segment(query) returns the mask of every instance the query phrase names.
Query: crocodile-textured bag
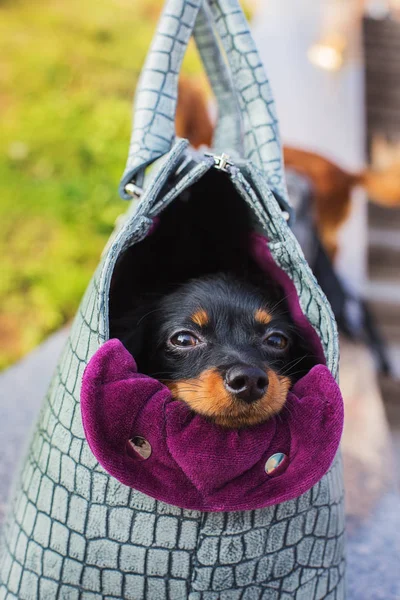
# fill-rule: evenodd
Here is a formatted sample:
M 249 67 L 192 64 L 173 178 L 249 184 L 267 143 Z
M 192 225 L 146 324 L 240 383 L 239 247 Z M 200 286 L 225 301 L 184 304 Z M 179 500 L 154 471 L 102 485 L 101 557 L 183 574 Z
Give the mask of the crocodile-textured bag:
M 238 0 L 167 0 L 137 91 L 131 147 L 120 190 L 124 198 L 140 197 L 140 202 L 132 201 L 124 220 L 111 239 L 79 309 L 68 342 L 47 395 L 21 475 L 15 487 L 9 513 L 0 542 L 0 600 L 72 599 L 181 600 L 344 600 L 344 521 L 342 468 L 339 453 L 324 476 L 300 497 L 269 507 L 233 512 L 205 512 L 170 505 L 123 484 L 103 470 L 89 448 L 83 429 L 80 405 L 80 391 L 84 370 L 95 353 L 109 338 L 109 316 L 125 308 L 137 290 L 155 279 L 167 282 L 169 278 L 190 276 L 240 265 L 246 250 L 237 242 L 246 227 L 263 238 L 276 267 L 292 280 L 301 310 L 317 335 L 329 370 L 336 378 L 338 366 L 338 343 L 335 323 L 329 306 L 313 276 L 289 227 L 291 210 L 287 201 L 276 118 L 270 88 Z M 175 138 L 174 123 L 178 76 L 186 47 L 193 32 L 217 99 L 220 113 L 212 156 L 193 151 L 185 140 Z M 154 163 L 154 167 L 144 179 L 145 168 Z

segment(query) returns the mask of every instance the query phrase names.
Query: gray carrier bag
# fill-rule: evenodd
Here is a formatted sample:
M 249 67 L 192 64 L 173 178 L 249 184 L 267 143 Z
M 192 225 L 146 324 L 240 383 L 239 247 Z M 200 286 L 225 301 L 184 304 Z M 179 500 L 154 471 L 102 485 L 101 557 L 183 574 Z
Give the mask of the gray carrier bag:
M 232 512 L 202 512 L 167 504 L 120 483 L 102 468 L 90 450 L 84 434 L 80 406 L 80 390 L 84 369 L 93 355 L 109 338 L 109 312 L 121 310 L 138 282 L 154 276 L 161 280 L 183 274 L 189 277 L 227 267 L 242 258 L 231 233 L 242 219 L 249 219 L 251 229 L 266 238 L 274 263 L 293 281 L 302 312 L 318 335 L 328 369 L 337 378 L 338 342 L 335 322 L 328 304 L 308 266 L 290 228 L 291 209 L 287 199 L 276 116 L 270 87 L 238 0 L 167 0 L 140 79 L 135 100 L 134 125 L 128 161 L 120 188 L 122 197 L 132 201 L 110 240 L 82 302 L 44 404 L 20 477 L 16 484 L 0 543 L 0 600 L 93 600 L 97 599 L 156 600 L 308 600 L 344 598 L 344 520 L 342 467 L 339 454 L 317 484 L 295 499 L 265 508 Z M 184 53 L 193 33 L 218 103 L 219 115 L 213 149 L 208 154 L 193 150 L 184 139 L 176 139 L 174 127 L 178 77 Z M 158 251 L 150 255 L 140 250 L 148 234 L 161 236 Z M 192 245 L 176 246 L 177 240 L 191 240 L 191 227 L 198 222 Z M 194 190 L 203 185 L 210 191 L 199 199 Z

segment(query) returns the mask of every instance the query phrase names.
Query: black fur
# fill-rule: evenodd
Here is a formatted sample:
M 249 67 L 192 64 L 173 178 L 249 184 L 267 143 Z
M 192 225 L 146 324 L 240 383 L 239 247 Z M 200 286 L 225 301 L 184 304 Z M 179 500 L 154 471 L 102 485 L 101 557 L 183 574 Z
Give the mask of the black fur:
M 176 381 L 195 378 L 207 369 L 214 368 L 223 374 L 235 364 L 246 364 L 266 370 L 271 369 L 279 374 L 288 376 L 293 384 L 315 365 L 317 361 L 306 341 L 302 339 L 290 316 L 285 300 L 280 292 L 272 284 L 262 288 L 227 274 L 216 274 L 191 280 L 166 295 L 147 298 L 140 308 L 115 324 L 114 335 L 120 338 L 136 360 L 139 371 L 164 381 Z M 169 340 L 179 331 L 191 332 L 201 339 L 202 343 L 188 349 L 174 347 Z M 265 344 L 265 335 L 276 330 L 287 338 L 288 344 L 284 351 L 277 351 Z M 192 315 L 201 308 L 209 316 L 207 325 L 200 327 L 191 320 Z M 256 321 L 255 314 L 258 309 L 265 309 L 273 317 L 267 326 Z

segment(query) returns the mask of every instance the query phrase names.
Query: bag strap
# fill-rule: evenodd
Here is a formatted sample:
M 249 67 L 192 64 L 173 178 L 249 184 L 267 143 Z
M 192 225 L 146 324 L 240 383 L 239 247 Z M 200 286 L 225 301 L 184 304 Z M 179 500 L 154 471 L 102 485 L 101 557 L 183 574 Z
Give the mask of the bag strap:
M 169 152 L 175 138 L 175 114 L 177 101 L 178 79 L 184 55 L 191 36 L 202 0 L 167 0 L 160 18 L 157 29 L 140 75 L 135 96 L 132 132 L 127 163 L 120 185 L 119 191 L 122 198 L 131 199 L 135 195 L 135 188 L 142 185 L 145 168 L 157 159 Z
M 244 136 L 243 127 L 238 100 L 234 91 L 230 71 L 227 64 L 227 60 L 217 36 L 213 22 L 213 17 L 208 3 L 204 1 L 198 14 L 193 33 L 196 44 L 198 50 L 217 103 L 218 116 L 213 138 L 212 148 L 217 152 L 232 152 L 239 156 L 244 156 Z
M 238 0 L 206 0 L 210 10 L 205 6 L 200 17 L 199 33 L 196 32 L 197 43 L 200 43 L 200 52 L 218 100 L 222 120 L 217 129 L 216 141 L 219 147 L 224 143 L 228 149 L 232 148 L 251 161 L 266 174 L 269 187 L 284 204 L 288 202 L 283 170 L 282 154 L 272 93 L 246 19 Z M 198 16 L 201 0 L 167 0 L 159 25 L 138 84 L 135 106 L 134 124 L 128 161 L 120 186 L 120 194 L 124 199 L 132 196 L 132 187 L 128 192 L 126 186 L 140 185 L 146 166 L 170 150 L 175 136 L 174 120 L 177 98 L 178 77 L 185 51 Z M 211 15 L 227 58 L 225 62 L 211 22 Z M 240 122 L 235 113 L 236 101 L 242 118 Z M 227 97 L 231 98 L 227 105 L 221 104 Z M 217 76 L 221 85 L 219 89 L 216 85 Z M 210 49 L 214 62 L 211 66 Z M 230 128 L 233 135 L 226 137 Z M 243 121 L 243 134 L 240 128 Z
M 245 156 L 243 122 L 236 92 L 233 83 L 225 52 L 220 43 L 214 27 L 213 17 L 208 2 L 203 2 L 196 21 L 193 34 L 206 72 L 215 96 L 218 108 L 218 116 L 212 146 L 215 152 L 224 153 L 232 151 L 240 157 Z M 279 195 L 274 189 L 275 195 L 288 223 L 292 224 L 294 212 L 284 180 L 284 191 Z
M 283 200 L 282 204 L 289 204 L 284 175 L 282 152 L 274 101 L 271 88 L 246 18 L 238 0 L 207 0 L 212 13 L 217 31 L 226 54 L 233 84 L 233 92 L 236 94 L 243 123 L 243 130 L 244 156 L 266 175 L 269 187 L 279 199 Z

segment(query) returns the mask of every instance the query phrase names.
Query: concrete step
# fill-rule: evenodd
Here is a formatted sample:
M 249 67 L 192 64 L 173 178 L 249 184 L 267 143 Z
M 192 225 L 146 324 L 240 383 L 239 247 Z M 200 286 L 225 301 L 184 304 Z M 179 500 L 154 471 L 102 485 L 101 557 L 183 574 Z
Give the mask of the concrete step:
M 370 203 L 368 207 L 368 219 L 370 227 L 373 228 L 384 229 L 393 232 L 397 233 L 397 235 L 400 235 L 400 208 L 390 209 L 383 207 Z
M 395 281 L 388 279 L 383 279 L 379 281 L 369 280 L 366 285 L 365 292 L 365 296 L 371 304 L 381 307 L 382 310 L 390 310 L 397 311 L 397 319 L 400 315 L 400 279 Z
M 399 317 L 391 322 L 387 322 L 386 315 L 376 312 L 372 309 L 373 314 L 381 335 L 384 341 L 388 343 L 393 343 L 395 344 L 400 343 L 400 323 Z
M 385 228 L 374 227 L 370 226 L 368 233 L 369 246 L 372 247 L 383 250 L 381 251 L 389 250 L 400 253 L 400 231 L 396 230 L 395 231 Z M 399 266 L 400 269 L 400 263 Z
M 369 242 L 368 255 L 369 273 L 370 279 L 376 281 L 387 280 L 400 283 L 400 232 L 376 227 L 371 227 L 369 231 Z
M 395 344 L 400 343 L 400 274 L 395 281 L 388 279 L 368 281 L 366 288 L 365 295 L 368 301 L 368 305 L 375 319 L 381 333 L 385 341 L 390 344 Z
M 389 352 L 391 357 L 391 361 L 394 377 L 395 383 L 396 381 L 399 387 L 400 385 L 400 343 L 389 343 Z M 400 402 L 400 397 L 398 399 Z M 400 386 L 399 390 L 400 392 Z
M 368 251 L 369 271 L 370 279 L 376 282 L 388 280 L 394 283 L 400 283 L 400 252 L 391 250 L 391 249 L 382 250 L 382 248 L 370 247 Z
M 391 426 L 396 432 L 398 444 L 398 456 L 400 460 L 400 381 L 395 379 L 384 376 L 379 376 L 379 384 L 387 412 L 388 419 Z

